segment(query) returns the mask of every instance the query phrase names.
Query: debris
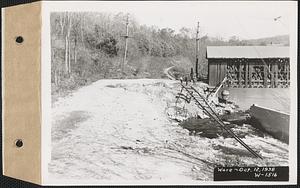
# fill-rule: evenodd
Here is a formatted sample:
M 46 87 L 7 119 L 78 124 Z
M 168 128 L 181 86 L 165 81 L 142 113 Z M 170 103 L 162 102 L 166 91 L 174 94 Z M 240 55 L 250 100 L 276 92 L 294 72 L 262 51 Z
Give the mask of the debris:
M 133 150 L 135 149 L 130 146 L 120 146 L 121 149 L 132 150 Z
M 204 111 L 201 111 L 200 113 L 200 110 L 197 114 L 197 116 L 201 119 L 209 118 L 209 116 L 202 112 Z
M 200 168 L 198 166 L 194 165 L 193 164 L 192 171 L 200 171 Z
M 189 87 L 182 84 L 181 87 L 182 87 L 181 91 L 183 91 L 183 89 L 191 96 L 195 103 L 195 104 L 198 108 L 203 110 L 208 115 L 209 115 L 212 120 L 217 123 L 217 127 L 222 129 L 222 131 L 226 132 L 230 135 L 246 149 L 252 154 L 256 157 L 262 159 L 262 157 L 258 154 L 239 138 L 231 129 L 226 127 L 226 126 L 219 117 L 218 114 L 219 112 L 215 110 L 214 109 L 213 105 L 201 94 L 192 86 Z

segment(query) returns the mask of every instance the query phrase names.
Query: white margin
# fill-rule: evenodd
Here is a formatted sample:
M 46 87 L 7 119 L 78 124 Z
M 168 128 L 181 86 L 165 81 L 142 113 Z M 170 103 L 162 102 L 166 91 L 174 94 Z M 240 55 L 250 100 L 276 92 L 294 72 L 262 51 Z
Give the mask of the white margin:
M 298 168 L 297 160 L 298 156 L 297 155 L 297 144 L 300 144 L 297 142 L 298 122 L 297 114 L 298 110 L 297 103 L 298 103 L 297 82 L 297 61 L 298 63 L 297 54 L 297 47 L 298 49 L 297 40 L 298 42 L 297 36 L 298 32 L 297 28 L 298 24 L 297 25 L 298 17 L 298 1 L 292 2 L 297 6 L 293 6 L 291 9 L 290 15 L 296 15 L 292 17 L 289 24 L 290 28 L 289 27 L 290 33 L 290 88 L 290 97 L 291 97 L 290 101 L 291 105 L 290 122 L 289 136 L 290 134 L 289 141 L 289 181 L 297 183 L 297 166 Z
M 41 1 L 41 9 L 42 14 L 41 23 L 42 21 L 41 28 L 41 95 L 41 112 L 42 110 L 41 119 L 42 124 L 41 129 L 41 163 L 42 161 L 41 168 L 41 181 L 43 185 L 45 181 L 45 177 L 48 177 L 48 164 L 51 159 L 51 101 L 51 55 L 50 22 L 50 16 L 48 6 L 48 2 Z

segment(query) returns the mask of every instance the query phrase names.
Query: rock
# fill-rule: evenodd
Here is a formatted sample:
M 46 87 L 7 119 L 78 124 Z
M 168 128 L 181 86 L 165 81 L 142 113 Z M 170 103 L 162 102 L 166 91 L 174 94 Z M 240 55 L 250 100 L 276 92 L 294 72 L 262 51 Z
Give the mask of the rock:
M 218 97 L 212 96 L 211 95 L 208 99 L 208 101 L 214 103 L 215 104 L 219 104 L 219 102 Z
M 226 106 L 226 104 L 224 103 L 218 103 L 217 106 L 225 108 Z
M 130 146 L 121 146 L 121 149 L 131 150 L 135 150 Z
M 236 109 L 237 106 L 233 104 L 230 104 L 230 108 L 235 109 Z
M 187 119 L 186 117 L 178 116 L 177 116 L 173 119 L 179 122 L 181 122 Z
M 226 106 L 223 110 L 226 112 L 230 113 L 234 113 L 234 111 L 230 106 Z
M 210 117 L 205 114 L 206 113 L 201 112 L 198 112 L 197 115 L 199 117 L 202 119 L 208 118 Z
M 200 171 L 200 168 L 198 166 L 194 165 L 193 164 L 192 171 Z

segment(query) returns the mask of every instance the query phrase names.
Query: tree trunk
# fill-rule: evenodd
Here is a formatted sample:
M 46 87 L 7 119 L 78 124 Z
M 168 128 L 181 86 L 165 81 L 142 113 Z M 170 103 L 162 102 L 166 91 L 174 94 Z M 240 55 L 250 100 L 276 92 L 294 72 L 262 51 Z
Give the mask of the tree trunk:
M 64 31 L 65 21 L 65 14 L 62 14 L 60 17 L 60 21 L 61 33 L 62 37 L 64 35 Z
M 84 24 L 84 19 L 85 19 L 84 15 L 83 15 L 80 20 L 80 27 L 81 41 L 84 46 L 85 46 L 84 38 L 83 33 L 84 28 L 83 30 Z
M 68 12 L 68 23 L 69 25 L 67 33 L 68 37 L 68 74 L 70 77 L 71 69 L 71 52 L 70 54 L 71 50 L 71 47 L 70 34 L 72 26 L 72 19 L 70 15 L 69 14 Z
M 70 50 L 71 46 L 70 39 L 70 34 L 72 26 L 71 17 L 67 11 L 66 16 L 65 24 L 67 20 L 67 23 L 68 25 L 65 36 L 65 70 L 67 75 L 70 76 L 71 70 L 71 59 L 70 55 L 71 57 Z
M 70 77 L 71 71 L 71 42 L 69 39 L 68 43 L 69 41 L 68 50 L 68 73 Z
M 65 38 L 65 72 L 68 73 L 69 71 L 68 66 L 69 68 L 68 63 L 68 50 L 69 48 L 68 43 L 69 45 L 68 40 L 68 35 L 66 35 Z
M 75 37 L 74 46 L 74 64 L 77 64 L 77 36 Z
M 56 68 L 54 75 L 54 82 L 57 87 L 58 84 L 58 70 Z

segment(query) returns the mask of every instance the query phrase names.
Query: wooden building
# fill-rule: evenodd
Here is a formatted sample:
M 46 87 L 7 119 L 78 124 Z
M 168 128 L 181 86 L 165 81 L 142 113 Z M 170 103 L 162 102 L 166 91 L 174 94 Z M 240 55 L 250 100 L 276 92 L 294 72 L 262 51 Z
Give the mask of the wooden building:
M 290 70 L 289 47 L 281 46 L 208 46 L 206 56 L 208 60 L 208 79 L 209 85 L 214 86 L 218 85 L 227 76 L 226 86 L 230 87 L 253 88 L 266 88 L 289 87 L 290 83 Z

